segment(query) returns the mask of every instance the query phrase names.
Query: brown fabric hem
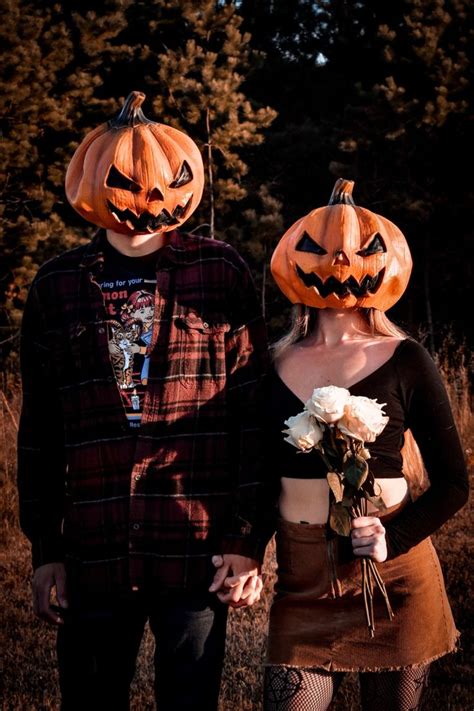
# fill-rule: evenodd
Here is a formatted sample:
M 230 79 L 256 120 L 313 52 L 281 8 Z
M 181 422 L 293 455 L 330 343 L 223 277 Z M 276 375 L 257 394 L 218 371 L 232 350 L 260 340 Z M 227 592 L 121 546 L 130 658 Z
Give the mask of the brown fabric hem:
M 296 669 L 321 670 L 329 672 L 353 672 L 357 673 L 370 672 L 400 671 L 406 669 L 415 669 L 429 664 L 446 655 L 460 651 L 459 639 L 460 641 L 460 633 L 458 632 L 453 644 L 449 649 L 422 661 L 406 665 L 371 667 L 351 667 L 341 666 L 331 662 L 326 664 L 307 666 L 292 664 L 277 664 L 270 662 L 263 662 L 262 667 L 268 667 L 275 666 Z
M 276 544 L 277 548 L 278 576 L 270 614 L 266 662 L 305 668 L 319 667 L 331 671 L 375 671 L 404 669 L 427 663 L 453 650 L 458 635 L 447 598 L 439 562 L 430 540 L 426 539 L 396 559 L 380 564 L 379 570 L 386 587 L 395 618 L 388 620 L 381 595 L 374 595 L 374 609 L 377 627 L 374 640 L 369 639 L 363 608 L 359 565 L 352 560 L 346 562 L 342 549 L 330 549 L 324 536 L 319 530 L 291 530 L 284 524 L 277 532 Z

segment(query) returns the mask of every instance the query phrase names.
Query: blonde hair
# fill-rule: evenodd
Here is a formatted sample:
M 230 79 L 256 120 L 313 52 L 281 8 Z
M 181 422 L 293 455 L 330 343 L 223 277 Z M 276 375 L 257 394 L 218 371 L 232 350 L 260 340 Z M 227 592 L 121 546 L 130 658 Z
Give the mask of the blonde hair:
M 293 305 L 290 328 L 288 332 L 271 346 L 271 350 L 273 359 L 277 359 L 293 344 L 303 339 L 313 331 L 317 323 L 317 319 L 318 309 L 314 308 L 299 303 Z M 407 338 L 407 334 L 401 329 L 388 319 L 384 312 L 373 308 L 363 308 L 359 310 L 365 317 L 370 330 L 370 334 L 374 336 L 379 335 L 389 337 Z
M 270 347 L 273 361 L 280 358 L 292 345 L 300 341 L 313 332 L 317 324 L 318 310 L 302 304 L 294 304 L 292 310 L 291 323 L 288 332 L 274 343 Z M 429 481 L 418 446 L 410 430 L 406 430 L 404 440 L 404 444 L 401 451 L 403 461 L 402 471 L 409 487 L 410 495 L 413 500 L 417 499 L 429 486 Z M 388 318 L 383 311 L 372 308 L 361 308 L 360 312 L 365 317 L 372 336 L 396 337 L 405 339 L 409 336 Z

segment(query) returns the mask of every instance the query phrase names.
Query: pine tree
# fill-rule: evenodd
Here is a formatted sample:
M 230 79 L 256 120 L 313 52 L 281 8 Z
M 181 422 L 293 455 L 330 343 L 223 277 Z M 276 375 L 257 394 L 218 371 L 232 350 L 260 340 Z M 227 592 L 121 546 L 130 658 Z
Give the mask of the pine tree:
M 247 193 L 244 181 L 248 168 L 240 153 L 241 148 L 261 144 L 264 138 L 262 130 L 270 125 L 277 113 L 271 108 L 254 106 L 240 89 L 255 55 L 250 46 L 250 34 L 240 32 L 241 18 L 237 15 L 234 3 L 220 4 L 210 0 L 191 1 L 179 0 L 178 4 L 186 25 L 186 41 L 183 45 L 160 54 L 158 75 L 165 92 L 155 98 L 154 107 L 158 116 L 171 109 L 172 115 L 171 123 L 182 128 L 189 127 L 189 132 L 203 147 L 207 178 L 207 186 L 200 213 L 208 216 L 210 236 L 215 237 L 216 215 L 218 224 L 224 225 L 218 218 L 228 210 L 229 202 L 242 200 Z
M 472 135 L 472 120 L 468 117 L 472 104 L 472 37 L 474 30 L 474 7 L 466 0 L 430 0 L 413 0 L 405 3 L 403 17 L 396 23 L 380 25 L 379 36 L 383 40 L 387 74 L 385 79 L 374 87 L 379 102 L 388 105 L 385 139 L 393 145 L 392 151 L 402 151 L 407 160 L 405 165 L 398 168 L 398 173 L 417 186 L 402 191 L 399 203 L 411 223 L 417 225 L 415 256 L 424 269 L 417 268 L 418 293 L 425 305 L 425 318 L 429 349 L 435 352 L 439 319 L 438 315 L 444 292 L 460 288 L 457 254 L 447 248 L 445 228 L 462 233 L 468 223 L 466 195 L 459 196 L 455 178 L 458 171 L 458 161 L 463 152 L 462 143 Z M 461 219 L 464 211 L 466 220 Z
M 389 315 L 416 334 L 418 327 L 432 334 L 431 344 L 440 343 L 442 324 L 452 324 L 458 334 L 472 338 L 472 328 L 460 319 L 458 304 L 466 301 L 466 285 L 472 283 L 472 212 L 473 189 L 469 181 L 459 181 L 467 146 L 472 144 L 473 97 L 472 89 L 474 5 L 466 0 L 394 0 L 388 4 L 373 0 L 352 3 L 347 0 L 325 0 L 313 4 L 314 19 L 309 24 L 314 41 L 314 53 L 305 50 L 306 35 L 301 49 L 292 22 L 282 23 L 280 1 L 257 0 L 255 17 L 252 13 L 253 3 L 243 2 L 239 11 L 244 15 L 244 27 L 253 31 L 253 45 L 267 51 L 268 62 L 251 75 L 250 90 L 261 102 L 269 102 L 279 113 L 262 151 L 267 157 L 263 170 L 273 177 L 272 192 L 281 200 L 286 227 L 313 207 L 324 203 L 337 176 L 356 180 L 355 201 L 391 218 L 406 233 L 414 259 L 414 272 L 405 295 Z M 299 12 L 304 13 L 309 5 L 303 0 L 290 3 L 297 25 Z M 255 29 L 265 25 L 267 11 L 274 39 L 264 38 Z M 463 258 L 458 258 L 461 243 Z
M 11 345 L 17 336 L 25 294 L 40 263 L 62 251 L 89 239 L 95 228 L 78 216 L 70 206 L 64 194 L 65 170 L 76 147 L 89 130 L 116 114 L 122 100 L 134 89 L 144 91 L 148 97 L 146 109 L 152 119 L 175 125 L 188 132 L 203 149 L 210 182 L 201 212 L 191 222 L 211 222 L 211 234 L 216 210 L 221 225 L 232 223 L 231 206 L 247 193 L 245 150 L 263 142 L 263 129 L 270 125 L 276 112 L 254 105 L 240 89 L 246 73 L 258 56 L 250 48 L 250 36 L 242 32 L 234 3 L 188 2 L 181 0 L 152 0 L 146 3 L 129 0 L 108 0 L 98 5 L 91 0 L 70 0 L 66 3 L 49 4 L 38 0 L 6 0 L 7 11 L 0 31 L 4 49 L 0 82 L 3 98 L 2 123 L 2 216 L 0 241 L 0 339 Z
M 46 4 L 38 0 L 10 0 L 0 31 L 3 48 L 1 78 L 3 139 L 1 149 L 2 218 L 0 228 L 1 251 L 0 338 L 10 345 L 16 337 L 26 291 L 39 265 L 49 257 L 88 238 L 88 231 L 69 206 L 64 195 L 64 175 L 70 157 L 82 134 L 94 126 L 94 115 L 104 117 L 117 108 L 115 99 L 100 98 L 99 88 L 103 82 L 99 72 L 112 53 L 123 53 L 123 49 L 112 47 L 110 40 L 118 34 L 124 25 L 123 2 L 109 2 L 106 15 L 101 16 L 79 3 L 83 15 L 73 9 L 73 5 Z
M 327 17 L 322 3 L 316 3 L 312 0 L 242 0 L 239 6 L 239 12 L 244 18 L 244 28 L 252 33 L 254 46 L 263 50 L 270 59 L 284 58 L 287 63 L 297 64 L 300 69 L 305 65 L 313 65 L 322 59 L 320 52 L 320 45 L 321 37 Z
M 474 6 L 467 0 L 406 0 L 400 4 L 399 12 L 386 19 L 373 10 L 377 22 L 375 44 L 381 48 L 380 78 L 366 95 L 364 112 L 349 112 L 343 140 L 350 140 L 357 147 L 355 163 L 381 210 L 393 215 L 407 229 L 415 266 L 408 293 L 412 306 L 411 318 L 424 324 L 428 345 L 433 353 L 442 336 L 441 323 L 458 320 L 457 327 L 461 334 L 465 327 L 456 313 L 470 271 L 469 258 L 461 267 L 457 251 L 446 237 L 453 229 L 465 244 L 472 243 L 472 230 L 468 213 L 473 194 L 471 186 L 460 192 L 457 177 L 465 146 L 472 141 L 472 38 L 474 31 Z M 347 130 L 351 120 L 353 132 Z M 448 296 L 451 307 L 445 302 Z M 461 268 L 467 278 L 462 278 Z

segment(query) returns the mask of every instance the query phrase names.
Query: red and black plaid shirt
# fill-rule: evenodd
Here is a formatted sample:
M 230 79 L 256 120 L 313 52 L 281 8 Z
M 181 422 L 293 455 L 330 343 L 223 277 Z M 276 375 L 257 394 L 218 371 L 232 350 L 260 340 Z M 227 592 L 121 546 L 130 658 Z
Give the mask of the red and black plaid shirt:
M 208 585 L 212 575 L 210 556 L 222 550 L 261 559 L 269 534 L 265 524 L 263 474 L 261 384 L 267 362 L 266 332 L 249 269 L 233 248 L 223 242 L 174 232 L 158 254 L 154 320 L 149 375 L 139 433 L 131 433 L 109 355 L 105 304 L 96 279 L 103 266 L 103 232 L 90 243 L 51 260 L 40 269 L 30 290 L 23 319 L 21 360 L 23 400 L 19 437 L 18 477 L 21 526 L 32 543 L 34 567 L 63 559 L 82 585 L 105 590 L 147 584 L 177 588 Z

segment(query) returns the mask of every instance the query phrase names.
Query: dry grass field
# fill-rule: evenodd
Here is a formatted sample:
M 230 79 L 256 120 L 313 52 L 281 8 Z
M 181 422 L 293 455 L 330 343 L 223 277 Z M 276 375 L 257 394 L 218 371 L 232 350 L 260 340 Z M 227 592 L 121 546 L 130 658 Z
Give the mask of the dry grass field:
M 0 446 L 2 467 L 1 496 L 3 514 L 2 519 L 1 558 L 2 582 L 0 602 L 4 677 L 2 699 L 2 711 L 38 711 L 59 709 L 57 676 L 55 667 L 54 630 L 33 617 L 29 596 L 31 571 L 29 545 L 18 529 L 15 481 L 15 447 L 19 400 L 18 389 L 5 386 L 0 393 Z M 471 611 L 473 598 L 472 563 L 473 519 L 469 503 L 433 537 L 439 554 L 455 619 L 461 634 L 461 650 L 433 663 L 430 687 L 425 706 L 430 711 L 470 711 L 474 710 Z M 266 592 L 259 604 L 249 610 L 231 611 L 228 628 L 227 651 L 221 697 L 221 711 L 261 711 L 262 673 L 261 663 L 265 641 L 267 615 L 274 576 L 274 552 L 271 544 L 265 562 Z M 453 406 L 472 474 L 474 435 L 467 374 L 464 368 L 455 368 L 445 373 Z M 132 710 L 137 711 L 152 711 L 155 707 L 152 695 L 152 665 L 153 641 L 148 630 L 142 644 L 132 694 Z M 332 711 L 355 711 L 359 708 L 357 678 L 348 674 L 333 704 Z

